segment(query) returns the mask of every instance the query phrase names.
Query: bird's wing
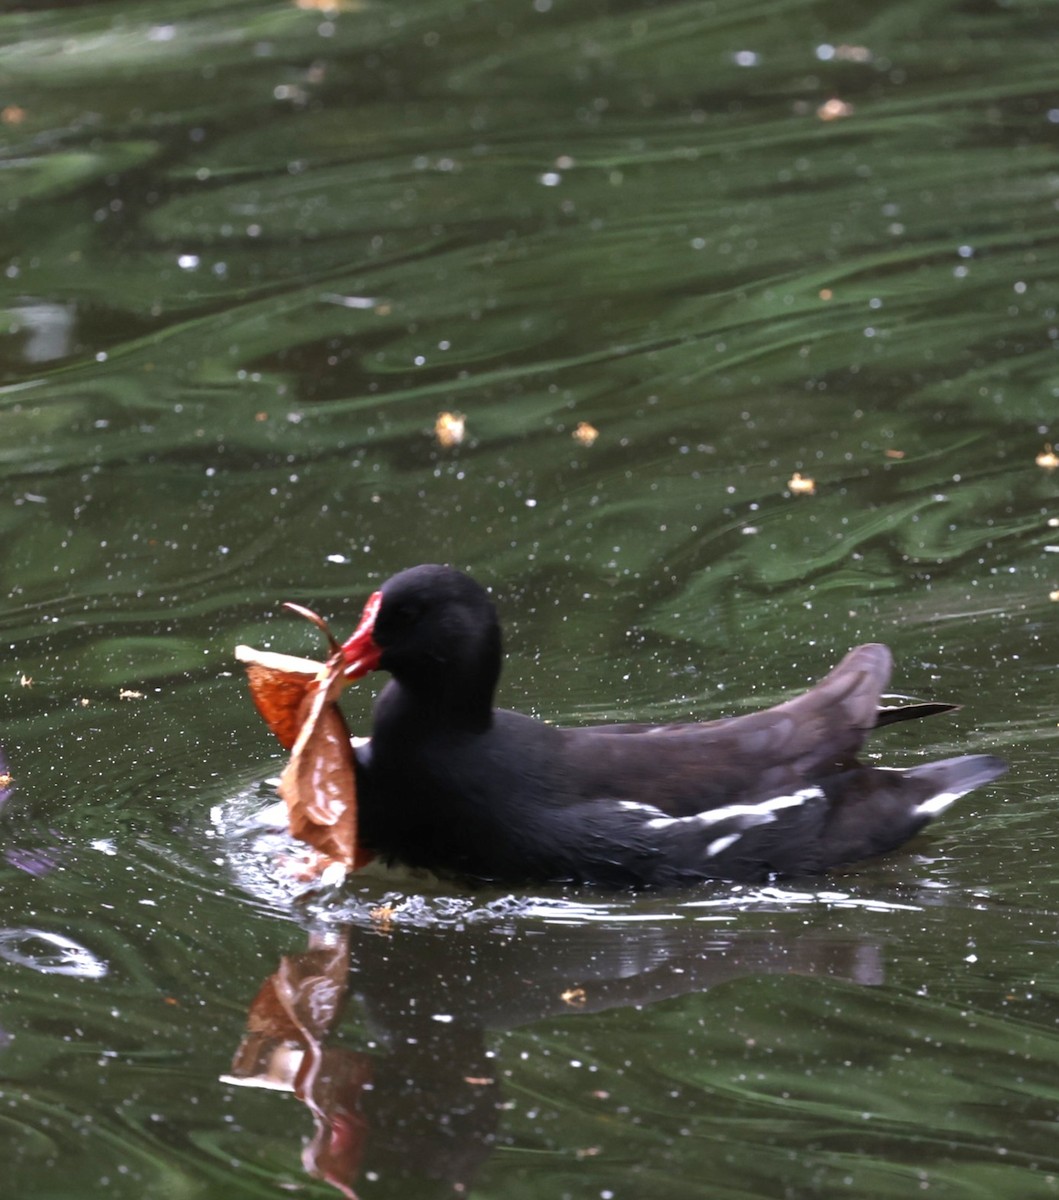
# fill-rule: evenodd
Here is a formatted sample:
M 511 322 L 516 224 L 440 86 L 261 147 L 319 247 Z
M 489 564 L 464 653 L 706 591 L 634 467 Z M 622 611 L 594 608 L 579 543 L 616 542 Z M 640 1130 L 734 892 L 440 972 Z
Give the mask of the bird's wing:
M 879 698 L 890 676 L 891 652 L 879 643 L 854 648 L 829 674 L 806 693 L 761 712 L 706 723 L 650 726 L 603 726 L 563 730 L 568 769 L 582 797 L 639 800 L 676 815 L 696 811 L 715 803 L 751 802 L 793 790 L 818 773 L 841 769 L 852 761 L 877 720 Z

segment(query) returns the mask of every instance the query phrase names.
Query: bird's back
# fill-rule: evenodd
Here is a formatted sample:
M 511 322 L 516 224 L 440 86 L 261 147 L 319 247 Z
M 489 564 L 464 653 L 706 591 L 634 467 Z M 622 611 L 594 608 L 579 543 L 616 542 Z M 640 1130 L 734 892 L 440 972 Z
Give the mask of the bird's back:
M 581 797 L 638 800 L 676 815 L 700 811 L 714 804 L 751 803 L 797 789 L 811 779 L 848 770 L 876 721 L 880 696 L 890 677 L 891 655 L 886 645 L 868 643 L 851 651 L 830 673 L 806 693 L 768 709 L 737 717 L 701 723 L 665 725 L 626 724 L 562 730 L 570 770 Z

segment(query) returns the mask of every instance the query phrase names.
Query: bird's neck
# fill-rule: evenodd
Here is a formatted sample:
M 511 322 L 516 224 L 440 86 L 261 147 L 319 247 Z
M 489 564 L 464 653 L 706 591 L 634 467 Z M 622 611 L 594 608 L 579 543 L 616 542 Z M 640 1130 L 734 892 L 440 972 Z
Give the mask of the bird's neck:
M 498 627 L 494 623 L 483 630 L 457 654 L 446 654 L 443 650 L 437 654 L 383 665 L 391 671 L 392 679 L 381 694 L 376 709 L 376 727 L 382 719 L 402 726 L 406 735 L 417 726 L 425 731 L 481 733 L 492 726 L 494 695 L 501 671 L 502 645 Z
M 468 681 L 445 676 L 430 680 L 412 680 L 392 679 L 379 695 L 374 711 L 375 737 L 380 732 L 394 733 L 404 739 L 414 736 L 418 730 L 424 733 L 480 733 L 490 729 L 493 719 L 493 686 L 471 686 Z

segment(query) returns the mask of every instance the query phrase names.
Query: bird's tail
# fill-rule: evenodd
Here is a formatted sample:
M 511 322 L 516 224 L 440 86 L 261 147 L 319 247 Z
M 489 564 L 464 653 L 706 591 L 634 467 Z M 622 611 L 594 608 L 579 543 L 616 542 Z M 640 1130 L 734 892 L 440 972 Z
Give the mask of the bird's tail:
M 911 815 L 931 820 L 964 794 L 1003 775 L 1008 769 L 1004 760 L 992 755 L 969 755 L 951 758 L 902 770 L 902 776 L 918 783 L 922 789 L 922 798 L 917 800 Z

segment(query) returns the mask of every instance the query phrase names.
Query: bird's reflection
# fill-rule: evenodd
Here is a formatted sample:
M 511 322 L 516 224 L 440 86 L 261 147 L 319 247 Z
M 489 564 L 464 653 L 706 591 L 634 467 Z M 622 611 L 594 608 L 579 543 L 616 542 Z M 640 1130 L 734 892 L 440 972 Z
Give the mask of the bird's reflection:
M 315 1132 L 302 1153 L 305 1170 L 352 1198 L 360 1172 L 413 1175 L 443 1181 L 458 1193 L 467 1189 L 492 1148 L 503 1107 L 497 1057 L 486 1035 L 552 1017 L 626 1006 L 644 1006 L 744 976 L 783 973 L 826 976 L 866 985 L 881 981 L 880 952 L 873 944 L 828 936 L 747 932 L 680 921 L 673 924 L 510 926 L 485 931 L 478 925 L 429 929 L 346 926 L 311 930 L 306 950 L 283 956 L 250 1005 L 244 1036 L 225 1082 L 291 1091 L 311 1112 Z M 360 1004 L 378 1047 L 369 1054 L 328 1042 L 350 997 Z

